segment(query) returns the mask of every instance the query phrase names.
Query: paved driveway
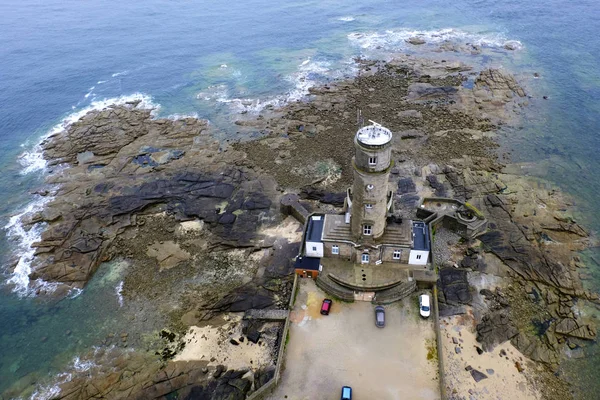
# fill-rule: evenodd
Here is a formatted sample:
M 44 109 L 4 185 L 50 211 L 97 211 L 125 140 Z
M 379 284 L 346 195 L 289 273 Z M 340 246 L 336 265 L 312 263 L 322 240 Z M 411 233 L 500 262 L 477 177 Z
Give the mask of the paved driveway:
M 319 315 L 321 302 L 325 295 L 310 279 L 302 279 L 294 310 L 286 354 L 285 368 L 279 385 L 269 400 L 339 400 L 342 386 L 347 385 L 353 387 L 353 400 L 439 399 L 437 372 L 437 363 L 427 360 L 427 346 L 435 342 L 432 320 L 423 320 L 419 317 L 415 298 L 409 298 L 402 302 L 386 306 L 386 327 L 381 329 L 374 326 L 374 306 L 367 302 L 343 303 L 335 300 L 329 317 Z

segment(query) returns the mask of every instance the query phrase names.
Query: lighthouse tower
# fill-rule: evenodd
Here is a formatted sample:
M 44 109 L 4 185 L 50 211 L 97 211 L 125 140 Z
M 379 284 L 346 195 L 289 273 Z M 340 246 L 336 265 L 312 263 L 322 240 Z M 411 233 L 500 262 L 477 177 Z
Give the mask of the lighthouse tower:
M 353 159 L 354 177 L 353 188 L 348 194 L 348 208 L 350 215 L 351 230 L 354 237 L 359 240 L 376 239 L 383 235 L 385 228 L 387 215 L 392 205 L 392 193 L 388 189 L 389 174 L 392 166 L 391 151 L 391 144 L 392 134 L 390 130 L 370 120 L 373 125 L 365 126 L 358 130 L 355 137 L 355 155 Z

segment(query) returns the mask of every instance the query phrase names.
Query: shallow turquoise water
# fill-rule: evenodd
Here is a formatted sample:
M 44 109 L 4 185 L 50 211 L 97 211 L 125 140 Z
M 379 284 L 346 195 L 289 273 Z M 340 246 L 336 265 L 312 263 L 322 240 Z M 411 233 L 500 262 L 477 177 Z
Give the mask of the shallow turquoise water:
M 537 93 L 548 95 L 548 100 L 532 99 L 531 118 L 518 132 L 510 132 L 506 140 L 514 161 L 535 163 L 529 173 L 551 180 L 575 197 L 580 221 L 597 232 L 600 222 L 598 214 L 600 183 L 595 170 L 598 163 L 600 111 L 600 42 L 597 23 L 600 8 L 594 0 L 567 4 L 554 0 L 510 1 L 409 1 L 398 3 L 368 0 L 360 2 L 320 1 L 271 2 L 252 0 L 239 4 L 151 0 L 138 4 L 112 1 L 12 0 L 0 3 L 0 163 L 4 171 L 0 178 L 0 225 L 7 225 L 9 217 L 36 198 L 28 193 L 42 183 L 43 169 L 23 175 L 24 166 L 16 159 L 63 118 L 99 100 L 138 93 L 150 96 L 154 104 L 161 104 L 160 115 L 193 114 L 207 118 L 232 136 L 229 114 L 242 109 L 254 110 L 261 103 L 300 97 L 311 83 L 339 77 L 352 72 L 351 58 L 361 54 L 382 56 L 405 49 L 404 39 L 414 30 L 424 31 L 434 42 L 444 35 L 457 40 L 483 43 L 491 53 L 497 50 L 501 64 L 519 71 Z M 0 359 L 0 391 L 29 373 L 55 374 L 77 355 L 106 336 L 106 326 L 124 324 L 119 318 L 114 281 L 102 281 L 99 274 L 80 296 L 54 304 L 46 304 L 40 299 L 18 296 L 6 285 L 0 291 L 0 346 L 6 350 Z M 0 239 L 0 248 L 5 278 L 9 278 L 16 243 L 9 241 L 4 230 Z M 518 40 L 525 46 L 507 59 L 502 56 L 501 45 L 508 40 Z M 592 398 L 600 398 L 594 374 L 581 374 Z M 575 363 L 575 368 L 600 367 L 600 355 Z M 600 289 L 600 272 L 590 284 Z M 600 251 L 592 249 L 589 253 L 600 261 Z M 107 307 L 95 308 L 99 300 L 105 300 Z M 530 79 L 534 71 L 542 76 L 537 80 Z

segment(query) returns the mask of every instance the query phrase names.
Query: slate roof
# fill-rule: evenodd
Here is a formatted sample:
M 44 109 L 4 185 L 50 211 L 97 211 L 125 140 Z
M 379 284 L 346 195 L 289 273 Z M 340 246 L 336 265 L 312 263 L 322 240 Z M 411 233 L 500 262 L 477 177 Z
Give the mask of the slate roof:
M 324 215 L 316 215 L 311 217 L 308 224 L 306 237 L 306 241 L 313 242 L 321 242 L 322 238 L 324 222 Z
M 306 257 L 298 256 L 294 264 L 294 268 L 297 269 L 306 270 L 317 271 L 319 270 L 320 262 L 320 258 L 310 257 Z
M 413 224 L 413 249 L 415 250 L 430 251 L 431 246 L 430 243 L 428 229 L 427 225 L 421 221 L 414 221 Z

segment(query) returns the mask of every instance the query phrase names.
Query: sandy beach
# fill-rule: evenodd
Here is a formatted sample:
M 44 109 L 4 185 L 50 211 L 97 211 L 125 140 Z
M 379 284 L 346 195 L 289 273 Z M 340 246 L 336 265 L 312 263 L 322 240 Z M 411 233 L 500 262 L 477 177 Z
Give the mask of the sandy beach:
M 461 316 L 442 317 L 440 321 L 445 369 L 445 375 L 448 397 L 455 399 L 505 399 L 542 400 L 541 394 L 535 387 L 529 373 L 532 363 L 516 349 L 509 341 L 498 346 L 491 352 L 478 352 L 479 344 L 474 333 L 475 321 L 471 315 L 466 314 Z M 482 379 L 477 383 L 475 377 Z M 471 371 L 479 371 L 482 375 Z

